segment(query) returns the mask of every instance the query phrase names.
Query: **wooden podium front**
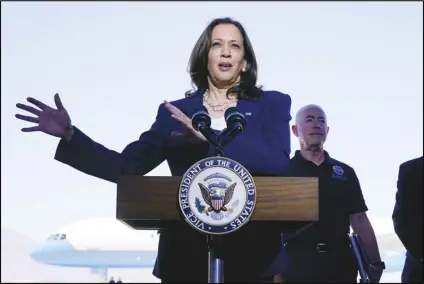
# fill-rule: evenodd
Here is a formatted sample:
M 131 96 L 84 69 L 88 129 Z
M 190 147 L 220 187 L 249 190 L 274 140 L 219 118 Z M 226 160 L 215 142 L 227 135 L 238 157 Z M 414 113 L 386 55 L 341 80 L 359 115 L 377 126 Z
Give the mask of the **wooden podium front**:
M 135 229 L 160 229 L 167 226 L 167 224 L 180 221 L 185 222 L 182 217 L 178 203 L 178 190 L 182 177 L 133 176 L 122 176 L 118 182 L 116 218 L 124 222 Z M 309 222 L 318 220 L 318 178 L 290 177 L 262 177 L 258 176 L 253 178 L 256 185 L 256 193 L 257 199 L 255 209 L 252 217 L 249 221 L 265 221 L 269 222 L 276 221 L 302 221 Z

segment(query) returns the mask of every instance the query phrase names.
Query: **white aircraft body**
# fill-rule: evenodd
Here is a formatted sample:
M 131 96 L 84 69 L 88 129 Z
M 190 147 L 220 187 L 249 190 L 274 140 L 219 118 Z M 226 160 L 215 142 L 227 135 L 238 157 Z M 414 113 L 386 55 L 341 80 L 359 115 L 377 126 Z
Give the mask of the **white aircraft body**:
M 102 275 L 107 281 L 107 269 L 112 268 L 153 268 L 157 254 L 158 240 L 158 235 L 156 230 L 136 230 L 117 220 L 109 218 L 98 218 L 77 222 L 63 228 L 49 235 L 45 243 L 31 251 L 31 257 L 35 260 L 44 264 L 71 267 L 81 267 L 90 268 L 93 273 Z

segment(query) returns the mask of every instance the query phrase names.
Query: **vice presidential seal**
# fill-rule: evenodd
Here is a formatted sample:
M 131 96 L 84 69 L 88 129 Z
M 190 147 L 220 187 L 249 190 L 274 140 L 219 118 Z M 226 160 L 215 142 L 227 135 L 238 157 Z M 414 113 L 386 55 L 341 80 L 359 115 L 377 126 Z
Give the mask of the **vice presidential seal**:
M 238 229 L 247 223 L 253 213 L 256 202 L 256 188 L 252 177 L 248 171 L 241 165 L 233 160 L 222 157 L 210 157 L 202 160 L 192 166 L 184 175 L 179 188 L 179 202 L 180 208 L 187 222 L 198 231 L 211 234 L 225 234 L 230 233 Z

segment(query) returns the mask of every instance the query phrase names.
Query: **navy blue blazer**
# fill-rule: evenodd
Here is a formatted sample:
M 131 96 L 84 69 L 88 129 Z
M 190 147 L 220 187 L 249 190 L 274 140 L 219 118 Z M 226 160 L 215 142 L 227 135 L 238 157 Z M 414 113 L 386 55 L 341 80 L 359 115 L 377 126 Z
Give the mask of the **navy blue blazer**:
M 407 254 L 405 264 L 402 275 L 402 282 L 423 282 L 422 273 L 423 269 L 422 265 L 423 253 L 423 200 L 423 156 L 406 162 L 400 165 L 399 170 L 397 186 L 398 190 L 396 194 L 396 201 L 392 217 L 395 231 L 401 241 L 407 250 Z
M 118 178 L 122 174 L 130 174 L 145 175 L 166 159 L 173 176 L 182 176 L 189 167 L 197 161 L 206 157 L 213 156 L 213 148 L 206 143 L 200 144 L 195 144 L 171 136 L 171 132 L 183 130 L 180 123 L 173 118 L 162 103 L 158 110 L 156 120 L 148 131 L 141 134 L 139 140 L 131 143 L 120 153 L 110 150 L 91 139 L 76 127 L 72 139 L 68 142 L 61 140 L 56 151 L 55 159 L 87 174 L 116 183 Z M 227 157 L 235 160 L 243 165 L 254 176 L 277 176 L 281 175 L 290 158 L 290 119 L 291 100 L 290 96 L 276 91 L 264 91 L 258 100 L 238 100 L 237 109 L 246 116 L 247 124 L 246 129 L 223 149 Z M 205 238 L 185 224 L 184 227 L 166 229 L 161 232 L 158 255 L 159 277 L 167 277 L 177 273 L 179 269 L 186 269 L 188 262 L 192 265 L 203 265 L 195 269 L 203 270 L 208 262 L 199 260 L 207 256 Z M 231 247 L 227 251 L 232 251 L 226 262 L 226 271 L 232 271 L 237 275 L 238 268 L 227 269 L 231 264 L 231 255 L 237 256 L 233 262 L 240 266 L 240 260 L 246 252 L 250 257 L 246 256 L 246 263 L 243 268 L 243 275 L 249 275 L 249 270 L 265 270 L 279 252 L 280 240 L 280 233 L 276 234 L 274 241 L 278 248 L 272 247 L 267 239 L 260 239 L 261 233 L 247 233 L 254 228 L 249 224 L 236 232 L 226 236 Z M 170 102 L 190 117 L 203 105 L 203 94 L 197 92 L 194 96 Z M 270 258 L 268 262 L 262 265 L 253 265 L 251 259 L 253 253 L 263 254 L 267 250 L 261 246 L 268 246 L 268 255 L 263 258 Z M 205 249 L 195 249 L 188 252 L 186 247 L 182 250 L 186 244 L 190 247 L 200 246 Z M 246 251 L 246 246 L 255 244 L 255 246 Z M 186 260 L 181 261 L 182 257 Z

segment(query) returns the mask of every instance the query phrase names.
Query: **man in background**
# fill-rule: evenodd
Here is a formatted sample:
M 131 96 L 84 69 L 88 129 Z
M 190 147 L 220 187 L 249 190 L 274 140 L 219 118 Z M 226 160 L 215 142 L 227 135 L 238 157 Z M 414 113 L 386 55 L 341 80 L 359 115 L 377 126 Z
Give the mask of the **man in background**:
M 274 277 L 274 283 L 285 282 L 299 282 L 308 283 L 315 282 L 328 283 L 332 282 L 345 283 L 356 283 L 358 272 L 356 260 L 349 241 L 350 225 L 361 238 L 364 250 L 371 262 L 373 269 L 374 281 L 379 282 L 385 265 L 381 260 L 375 234 L 366 213 L 367 209 L 358 179 L 353 168 L 331 157 L 323 148 L 329 129 L 326 115 L 322 108 L 316 105 L 307 105 L 297 112 L 295 124 L 292 128 L 293 133 L 299 139 L 300 147 L 286 168 L 284 175 L 292 177 L 319 177 L 319 221 L 312 223 L 292 234 L 283 233 L 288 260 L 288 267 L 283 275 Z M 283 261 L 276 259 L 277 263 Z
M 407 161 L 400 165 L 399 169 L 397 186 L 398 190 L 396 194 L 396 201 L 392 217 L 395 231 L 407 251 L 405 262 L 402 274 L 402 283 L 423 283 L 423 222 L 422 211 L 423 203 L 423 157 Z

